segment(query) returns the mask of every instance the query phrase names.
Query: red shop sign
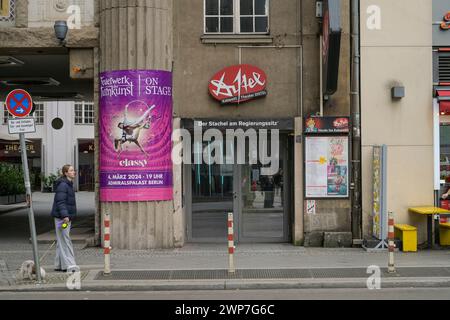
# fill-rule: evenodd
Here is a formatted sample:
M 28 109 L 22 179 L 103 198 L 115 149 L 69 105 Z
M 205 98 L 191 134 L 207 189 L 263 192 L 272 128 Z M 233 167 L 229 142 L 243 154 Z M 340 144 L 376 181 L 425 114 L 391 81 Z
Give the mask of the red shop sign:
M 218 72 L 209 82 L 209 90 L 212 96 L 223 104 L 235 104 L 251 100 L 256 98 L 263 97 L 267 95 L 266 87 L 267 77 L 264 71 L 252 65 L 245 64 L 243 65 L 237 65 L 228 67 Z
M 338 129 L 348 129 L 349 125 L 349 119 L 347 118 L 337 118 L 333 123 L 334 127 Z

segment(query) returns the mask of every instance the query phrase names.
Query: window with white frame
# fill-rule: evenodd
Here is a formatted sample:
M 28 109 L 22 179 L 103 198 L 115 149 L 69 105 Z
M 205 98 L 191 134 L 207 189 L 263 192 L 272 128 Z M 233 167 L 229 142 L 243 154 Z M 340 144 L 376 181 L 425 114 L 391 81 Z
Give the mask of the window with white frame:
M 13 119 L 13 117 L 8 111 L 6 107 L 6 104 L 4 102 L 0 103 L 3 105 L 3 124 L 8 124 L 8 119 Z
M 35 120 L 35 124 L 38 125 L 43 125 L 44 123 L 44 104 L 42 103 L 33 103 L 34 105 L 34 111 L 33 116 Z M 2 102 L 1 105 L 3 105 L 3 124 L 8 124 L 8 119 L 12 119 L 14 118 L 8 111 L 6 107 L 6 104 Z
M 91 102 L 79 102 L 75 103 L 75 124 L 94 124 L 94 104 Z
M 44 104 L 42 103 L 34 103 L 34 111 L 33 116 L 35 120 L 35 124 L 38 125 L 43 125 L 44 123 Z
M 269 33 L 269 0 L 204 0 L 204 30 L 205 34 L 265 34 Z

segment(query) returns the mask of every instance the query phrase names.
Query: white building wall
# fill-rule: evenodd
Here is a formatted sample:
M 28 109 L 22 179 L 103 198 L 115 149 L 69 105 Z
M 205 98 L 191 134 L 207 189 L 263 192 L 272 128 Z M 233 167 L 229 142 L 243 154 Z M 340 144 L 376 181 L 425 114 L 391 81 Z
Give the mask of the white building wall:
M 76 161 L 76 147 L 79 139 L 94 139 L 94 125 L 75 125 L 75 119 L 74 102 L 44 102 L 44 125 L 36 125 L 36 133 L 26 134 L 26 138 L 33 139 L 41 139 L 43 148 L 42 159 L 42 170 L 45 175 L 55 173 L 66 164 L 74 164 Z M 52 120 L 57 117 L 61 118 L 65 124 L 61 130 L 54 130 L 51 124 Z M 8 129 L 7 125 L 3 125 L 3 111 L 1 117 L 0 133 L 8 134 Z
M 370 237 L 372 228 L 372 201 L 373 197 L 372 184 L 373 173 L 372 164 L 373 146 L 386 144 L 388 149 L 387 174 L 387 210 L 394 212 L 396 223 L 406 223 L 418 227 L 418 243 L 426 242 L 426 218 L 409 212 L 408 207 L 433 205 L 434 200 L 433 183 L 433 148 L 432 79 L 432 2 L 425 0 L 376 0 L 361 0 L 361 110 L 363 223 L 364 237 Z M 405 86 L 405 98 L 398 100 L 391 99 L 391 90 L 392 86 Z

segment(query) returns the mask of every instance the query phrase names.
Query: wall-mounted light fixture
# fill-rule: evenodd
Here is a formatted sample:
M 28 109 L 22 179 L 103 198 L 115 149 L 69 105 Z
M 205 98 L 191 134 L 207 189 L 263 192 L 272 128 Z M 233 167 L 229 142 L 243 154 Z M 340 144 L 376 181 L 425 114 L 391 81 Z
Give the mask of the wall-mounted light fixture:
M 405 87 L 401 86 L 395 86 L 391 88 L 391 95 L 392 99 L 401 99 L 405 97 Z
M 66 43 L 66 41 L 65 41 L 68 31 L 67 21 L 56 21 L 54 25 L 55 34 L 56 38 L 60 41 L 60 44 L 64 46 Z

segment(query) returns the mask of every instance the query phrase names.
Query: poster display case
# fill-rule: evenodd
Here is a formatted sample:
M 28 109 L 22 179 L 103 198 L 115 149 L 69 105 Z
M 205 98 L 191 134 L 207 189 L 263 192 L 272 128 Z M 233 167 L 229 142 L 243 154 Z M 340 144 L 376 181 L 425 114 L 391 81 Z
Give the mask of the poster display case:
M 305 198 L 309 199 L 332 198 L 349 198 L 349 118 L 343 117 L 310 117 L 305 119 Z

